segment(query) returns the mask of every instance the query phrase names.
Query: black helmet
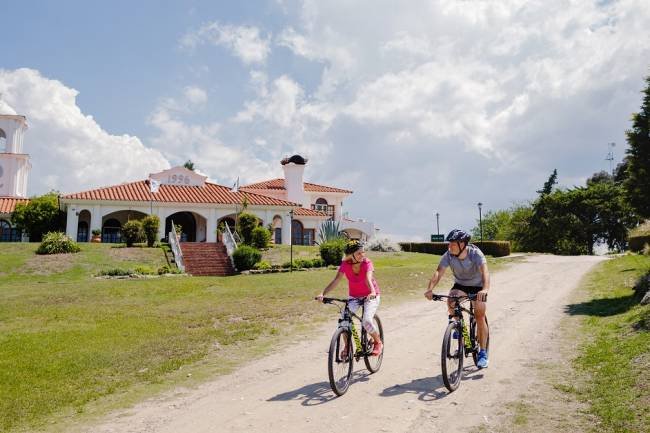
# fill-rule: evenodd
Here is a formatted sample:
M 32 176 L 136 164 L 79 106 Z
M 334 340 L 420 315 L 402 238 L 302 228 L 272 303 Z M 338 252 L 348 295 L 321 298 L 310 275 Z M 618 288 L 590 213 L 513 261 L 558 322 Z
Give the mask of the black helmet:
M 363 244 L 358 240 L 351 240 L 347 242 L 347 243 L 344 251 L 346 255 L 348 255 L 352 254 L 357 251 L 363 249 Z
M 471 240 L 471 235 L 462 230 L 458 229 L 454 229 L 447 235 L 446 240 L 448 242 L 463 242 L 467 243 Z

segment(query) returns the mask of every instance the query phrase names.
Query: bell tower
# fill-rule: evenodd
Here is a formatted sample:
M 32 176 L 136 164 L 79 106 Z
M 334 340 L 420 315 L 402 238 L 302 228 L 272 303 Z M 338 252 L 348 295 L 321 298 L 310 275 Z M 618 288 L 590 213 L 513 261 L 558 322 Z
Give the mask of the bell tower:
M 8 197 L 27 198 L 27 186 L 28 176 L 31 169 L 31 164 L 29 160 L 29 155 L 23 153 L 23 141 L 24 133 L 28 127 L 25 116 L 15 115 L 6 115 L 0 114 L 0 197 Z

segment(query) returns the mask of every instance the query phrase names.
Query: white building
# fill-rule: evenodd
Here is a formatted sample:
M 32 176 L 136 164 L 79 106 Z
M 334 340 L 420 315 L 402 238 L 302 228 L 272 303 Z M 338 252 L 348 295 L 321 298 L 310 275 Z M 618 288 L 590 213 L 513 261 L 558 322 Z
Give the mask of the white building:
M 222 221 L 233 227 L 236 215 L 246 205 L 246 211 L 257 216 L 264 226 L 272 225 L 274 233 L 273 241 L 277 243 L 305 245 L 314 245 L 319 225 L 330 218 L 341 222 L 341 228 L 346 230 L 351 237 L 368 239 L 374 232 L 373 224 L 349 221 L 342 218 L 341 208 L 344 200 L 353 191 L 302 182 L 306 160 L 297 155 L 281 161 L 285 174 L 285 179 L 276 179 L 244 186 L 236 190 L 207 181 L 205 177 L 183 167 L 176 167 L 157 173 L 149 174 L 149 179 L 65 195 L 60 198 L 61 207 L 67 214 L 66 233 L 72 238 L 81 242 L 88 241 L 93 230 L 101 231 L 103 242 L 119 242 L 121 226 L 130 219 L 138 219 L 150 214 L 157 215 L 164 224 L 160 226 L 159 237 L 163 238 L 171 229 L 172 222 L 183 227 L 183 240 L 190 242 L 217 242 L 217 227 Z M 161 185 L 157 192 L 151 192 L 151 182 Z
M 27 202 L 27 185 L 31 164 L 29 160 L 29 155 L 23 153 L 23 141 L 24 133 L 28 127 L 25 117 L 16 115 L 0 115 L 0 241 L 21 241 L 22 235 L 11 223 L 11 216 L 17 204 Z

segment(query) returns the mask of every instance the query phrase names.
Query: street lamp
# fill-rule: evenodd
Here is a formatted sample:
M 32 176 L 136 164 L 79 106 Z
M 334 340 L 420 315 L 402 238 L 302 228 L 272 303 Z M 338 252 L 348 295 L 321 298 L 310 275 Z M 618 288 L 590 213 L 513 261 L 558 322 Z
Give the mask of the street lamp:
M 609 162 L 610 170 L 612 177 L 614 176 L 613 165 L 614 156 L 613 149 L 616 145 L 616 143 L 615 142 L 611 142 L 607 144 L 609 149 L 606 160 L 610 161 Z
M 440 235 L 439 228 L 439 214 L 437 211 L 435 215 L 436 215 L 437 229 L 437 235 Z
M 293 228 L 293 221 L 294 211 L 292 208 L 289 212 L 290 218 L 290 230 L 289 234 L 290 240 L 290 272 L 292 272 L 293 268 L 293 232 L 292 234 Z
M 483 205 L 480 201 L 477 205 L 478 205 L 479 215 L 480 237 L 482 243 L 483 241 L 482 222 L 482 205 Z

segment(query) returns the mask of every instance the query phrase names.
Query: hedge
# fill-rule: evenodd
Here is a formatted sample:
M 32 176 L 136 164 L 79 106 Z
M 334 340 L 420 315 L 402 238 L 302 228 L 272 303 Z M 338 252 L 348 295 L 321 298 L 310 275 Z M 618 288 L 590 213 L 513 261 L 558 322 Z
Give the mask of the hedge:
M 636 252 L 641 252 L 643 249 L 645 244 L 650 244 L 650 235 L 641 235 L 639 236 L 631 236 L 628 238 L 629 244 L 629 250 Z
M 430 242 L 414 243 L 404 242 L 399 244 L 404 252 L 414 252 L 441 255 L 447 251 L 447 242 Z M 482 242 L 473 242 L 474 245 L 480 248 L 483 253 L 494 257 L 501 257 L 510 255 L 510 241 L 484 241 Z

